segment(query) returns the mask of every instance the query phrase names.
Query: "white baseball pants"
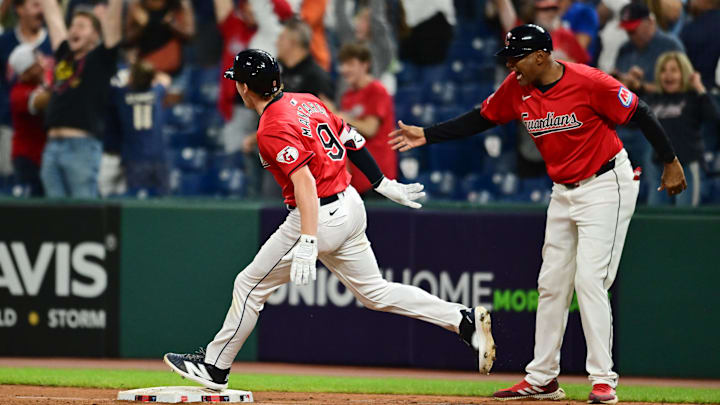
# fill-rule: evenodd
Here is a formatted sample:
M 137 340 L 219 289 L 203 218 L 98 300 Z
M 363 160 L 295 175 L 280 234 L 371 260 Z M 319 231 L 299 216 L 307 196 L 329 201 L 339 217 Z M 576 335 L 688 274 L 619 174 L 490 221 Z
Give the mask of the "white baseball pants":
M 616 164 L 614 169 L 574 189 L 567 189 L 564 185 L 554 184 L 548 211 L 544 245 L 542 253 L 543 261 L 538 280 L 539 299 L 537 308 L 534 359 L 526 368 L 526 382 L 536 386 L 545 386 L 560 374 L 560 352 L 574 290 L 577 294 L 582 324 L 587 344 L 586 368 L 592 385 L 604 383 L 613 387 L 617 385 L 618 375 L 613 371 L 612 348 L 613 329 L 611 308 L 607 292 L 615 278 L 630 220 L 634 211 L 639 189 L 639 181 L 633 180 L 633 171 L 624 148 L 616 157 Z
M 339 200 L 319 208 L 318 243 L 319 259 L 354 295 L 365 307 L 379 311 L 390 312 L 426 321 L 457 333 L 464 305 L 446 302 L 417 287 L 389 282 L 382 277 L 368 239 L 365 234 L 367 219 L 363 201 L 352 186 L 339 195 Z M 222 369 L 229 368 L 236 355 L 253 329 L 265 302 L 276 289 L 290 280 L 290 261 L 282 259 L 291 249 L 300 237 L 300 218 L 299 209 L 290 212 L 285 221 L 269 238 L 249 265 L 235 278 L 232 303 L 221 329 L 206 349 L 205 362 Z

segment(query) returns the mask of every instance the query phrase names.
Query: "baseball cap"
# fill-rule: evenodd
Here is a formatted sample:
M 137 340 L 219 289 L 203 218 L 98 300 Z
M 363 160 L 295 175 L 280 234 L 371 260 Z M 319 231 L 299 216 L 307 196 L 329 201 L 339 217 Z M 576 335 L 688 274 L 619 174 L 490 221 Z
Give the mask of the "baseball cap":
M 620 14 L 620 26 L 627 31 L 633 32 L 645 18 L 648 18 L 650 14 L 648 7 L 644 4 L 640 2 L 632 2 L 622 8 Z
M 247 84 L 249 89 L 265 97 L 275 94 L 281 87 L 280 67 L 276 59 L 266 51 L 258 49 L 248 49 L 238 53 L 234 60 L 233 66 L 228 68 L 224 74 L 224 78 Z
M 16 46 L 9 56 L 8 63 L 14 72 L 19 75 L 23 73 L 36 63 L 37 59 L 35 53 L 35 48 L 28 44 L 23 44 Z
M 535 24 L 526 24 L 517 27 L 508 32 L 505 39 L 505 47 L 496 53 L 496 56 L 509 57 L 519 57 L 527 55 L 535 51 L 540 50 L 548 52 L 552 51 L 553 47 L 551 36 L 547 30 Z

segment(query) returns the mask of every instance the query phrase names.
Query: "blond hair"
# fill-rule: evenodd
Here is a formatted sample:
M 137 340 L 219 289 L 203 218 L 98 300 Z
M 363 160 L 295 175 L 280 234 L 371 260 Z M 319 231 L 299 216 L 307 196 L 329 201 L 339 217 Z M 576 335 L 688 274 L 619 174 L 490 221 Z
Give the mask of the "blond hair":
M 694 68 L 685 53 L 677 51 L 671 51 L 661 54 L 657 59 L 655 67 L 655 83 L 659 92 L 664 93 L 660 80 L 660 74 L 665 64 L 671 60 L 675 60 L 680 68 L 681 74 L 681 88 L 684 93 L 691 89 L 691 85 L 690 81 L 691 77 L 694 72 Z

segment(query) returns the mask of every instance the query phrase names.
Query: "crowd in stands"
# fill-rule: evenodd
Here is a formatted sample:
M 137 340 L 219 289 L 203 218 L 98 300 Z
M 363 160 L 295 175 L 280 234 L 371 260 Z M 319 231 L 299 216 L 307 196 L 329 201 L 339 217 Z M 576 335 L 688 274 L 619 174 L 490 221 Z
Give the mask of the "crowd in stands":
M 720 0 L 45 0 L 0 0 L 0 195 L 19 197 L 86 198 L 189 196 L 244 198 L 279 198 L 281 192 L 259 162 L 256 143 L 257 113 L 245 108 L 232 83 L 220 75 L 241 49 L 262 48 L 279 58 L 285 92 L 310 92 L 367 138 L 367 146 L 388 178 L 425 183 L 430 199 L 448 199 L 474 202 L 548 202 L 551 186 L 541 156 L 523 126 L 513 122 L 465 140 L 396 153 L 387 144 L 387 134 L 395 128 L 397 120 L 424 126 L 460 115 L 481 103 L 509 72 L 495 56 L 507 31 L 529 21 L 550 31 L 557 59 L 592 65 L 614 76 L 649 104 L 668 133 L 688 178 L 689 190 L 674 199 L 656 191 L 662 166 L 642 133 L 629 125 L 617 129 L 634 165 L 643 168 L 640 204 L 689 206 L 720 203 L 720 43 L 713 30 L 720 24 Z M 350 167 L 354 186 L 369 198 L 375 196 L 361 173 Z

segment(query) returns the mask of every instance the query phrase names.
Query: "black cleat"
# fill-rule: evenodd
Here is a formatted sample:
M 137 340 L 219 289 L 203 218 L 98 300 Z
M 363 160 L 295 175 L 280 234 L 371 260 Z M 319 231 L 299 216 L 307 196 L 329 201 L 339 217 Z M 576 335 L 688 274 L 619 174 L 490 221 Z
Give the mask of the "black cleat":
M 486 309 L 480 305 L 470 310 L 461 310 L 462 318 L 459 328 L 459 334 L 461 338 L 466 344 L 472 348 L 478 357 L 478 368 L 481 374 L 489 374 L 495 360 L 496 354 L 496 348 L 491 330 L 491 322 L 490 315 Z
M 205 351 L 201 348 L 194 354 L 181 354 L 169 353 L 165 354 L 163 360 L 170 368 L 182 377 L 192 380 L 212 390 L 222 391 L 228 388 L 228 377 L 230 369 L 223 370 L 204 362 L 205 358 Z

